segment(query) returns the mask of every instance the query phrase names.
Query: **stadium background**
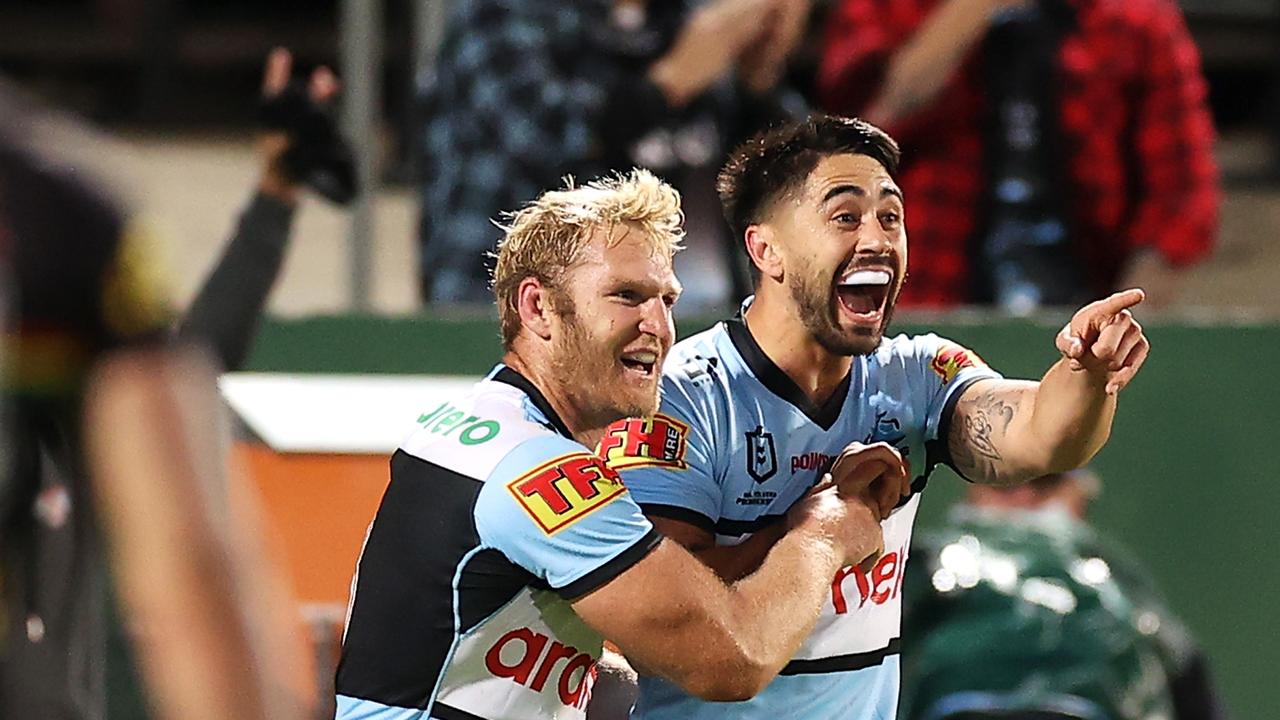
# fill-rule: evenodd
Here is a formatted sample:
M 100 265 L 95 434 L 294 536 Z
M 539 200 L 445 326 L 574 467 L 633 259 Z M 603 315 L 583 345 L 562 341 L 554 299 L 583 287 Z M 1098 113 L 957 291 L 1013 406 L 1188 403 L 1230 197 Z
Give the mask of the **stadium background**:
M 150 224 L 175 305 L 184 306 L 214 261 L 255 176 L 251 120 L 261 59 L 271 45 L 290 45 L 304 61 L 337 63 L 352 43 L 353 23 L 382 25 L 383 70 L 366 73 L 382 86 L 374 146 L 382 178 L 363 223 L 353 231 L 348 216 L 318 203 L 307 204 L 249 370 L 278 373 L 411 374 L 476 375 L 490 368 L 500 349 L 489 309 L 419 310 L 414 272 L 416 205 L 407 145 L 412 135 L 412 71 L 423 55 L 413 42 L 412 19 L 430 16 L 403 0 L 371 10 L 375 3 L 109 0 L 7 0 L 0 8 L 0 69 L 52 102 L 82 114 L 101 130 L 76 148 Z M 1202 51 L 1211 87 L 1226 194 L 1219 245 L 1211 261 L 1197 268 L 1177 306 L 1159 315 L 1142 315 L 1155 351 L 1138 382 L 1126 391 L 1112 441 L 1096 463 L 1105 483 L 1096 524 L 1141 556 L 1206 648 L 1236 718 L 1276 718 L 1280 695 L 1272 678 L 1280 660 L 1271 620 L 1280 582 L 1274 509 L 1280 506 L 1280 485 L 1269 462 L 1280 433 L 1280 245 L 1280 4 L 1265 0 L 1184 0 L 1183 5 Z M 346 594 L 341 568 L 351 566 L 369 510 L 357 512 L 350 498 L 377 499 L 380 466 L 338 456 L 336 476 L 301 473 L 246 433 L 241 457 L 256 471 L 304 600 L 328 601 Z M 1051 336 L 1066 318 L 1054 315 L 1018 320 L 966 312 L 941 316 L 901 316 L 896 331 L 937 331 L 977 349 L 987 361 L 1009 375 L 1036 376 L 1054 358 Z M 961 490 L 961 482 L 944 472 L 934 476 L 920 522 L 931 525 Z M 352 241 L 368 261 L 364 302 L 355 302 Z M 683 335 L 705 326 L 715 314 L 698 307 L 680 322 Z M 714 258 L 695 249 L 685 273 L 715 272 Z

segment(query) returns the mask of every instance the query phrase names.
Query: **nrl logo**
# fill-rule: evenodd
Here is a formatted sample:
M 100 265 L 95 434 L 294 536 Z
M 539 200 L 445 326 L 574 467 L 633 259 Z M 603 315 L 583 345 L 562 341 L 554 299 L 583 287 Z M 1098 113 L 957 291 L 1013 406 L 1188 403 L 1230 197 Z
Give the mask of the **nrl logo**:
M 747 444 L 747 470 L 750 476 L 758 483 L 763 483 L 770 479 L 777 471 L 777 458 L 773 435 L 765 430 L 762 425 L 753 430 L 745 433 Z

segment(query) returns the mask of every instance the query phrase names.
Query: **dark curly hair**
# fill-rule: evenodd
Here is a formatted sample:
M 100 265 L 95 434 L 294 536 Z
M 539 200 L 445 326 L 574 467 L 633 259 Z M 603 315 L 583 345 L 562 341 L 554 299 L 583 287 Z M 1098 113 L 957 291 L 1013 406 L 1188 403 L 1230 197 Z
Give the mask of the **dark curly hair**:
M 900 155 L 897 143 L 884 131 L 862 119 L 815 114 L 803 120 L 789 123 L 759 133 L 736 148 L 718 175 L 717 189 L 725 218 L 739 240 L 750 225 L 760 222 L 767 209 L 780 198 L 800 187 L 822 158 L 839 154 L 860 154 L 869 156 L 885 167 L 891 177 L 896 174 Z

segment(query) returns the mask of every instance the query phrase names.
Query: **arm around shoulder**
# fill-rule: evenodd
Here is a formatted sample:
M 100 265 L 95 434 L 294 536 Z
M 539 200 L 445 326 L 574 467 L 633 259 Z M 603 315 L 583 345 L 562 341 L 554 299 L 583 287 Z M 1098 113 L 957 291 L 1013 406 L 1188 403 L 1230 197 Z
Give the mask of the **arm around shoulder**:
M 834 573 L 844 565 L 858 562 L 878 548 L 879 520 L 874 511 L 861 501 L 840 499 L 834 488 L 813 499 L 816 510 L 776 544 L 758 571 L 728 587 L 710 569 L 678 544 L 665 539 L 653 552 L 607 584 L 572 603 L 582 620 L 613 641 L 633 664 L 668 679 L 700 698 L 716 701 L 744 700 L 757 694 L 782 669 L 811 630 Z

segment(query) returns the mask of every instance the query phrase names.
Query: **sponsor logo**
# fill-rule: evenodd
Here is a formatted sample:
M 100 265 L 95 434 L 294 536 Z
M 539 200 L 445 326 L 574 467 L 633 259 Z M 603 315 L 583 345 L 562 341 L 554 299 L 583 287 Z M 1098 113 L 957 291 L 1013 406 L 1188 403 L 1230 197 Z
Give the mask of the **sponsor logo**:
M 688 468 L 685 460 L 687 445 L 688 425 L 660 412 L 650 419 L 629 418 L 616 422 L 607 429 L 600 442 L 598 453 L 610 467 L 617 469 L 651 466 L 667 467 L 682 470 Z
M 454 407 L 448 403 L 443 403 L 432 412 L 421 414 L 416 421 L 424 428 L 434 434 L 440 434 L 445 437 L 456 434 L 458 441 L 464 445 L 475 445 L 484 443 L 496 437 L 500 431 L 500 424 L 492 420 L 486 420 L 474 415 L 470 415 Z
M 745 433 L 747 445 L 747 472 L 758 483 L 763 483 L 770 479 L 777 471 L 777 458 L 773 435 L 760 426 L 753 430 Z
M 585 711 L 597 673 L 596 661 L 592 656 L 528 628 L 520 628 L 506 633 L 485 653 L 485 666 L 493 676 L 509 679 L 536 692 L 554 691 L 563 705 Z
M 976 367 L 987 367 L 984 361 L 972 351 L 953 343 L 944 343 L 941 347 L 931 363 L 931 367 L 942 379 L 943 384 L 947 384 L 964 369 Z
M 903 579 L 907 552 L 905 546 L 899 550 L 882 555 L 870 572 L 864 572 L 855 566 L 846 567 L 837 572 L 831 586 L 833 607 L 837 615 L 848 614 L 853 597 L 848 582 L 851 577 L 858 594 L 857 610 L 863 607 L 869 602 L 878 606 L 899 598 Z
M 835 456 L 815 451 L 791 456 L 790 460 L 791 472 L 793 475 L 800 471 L 824 471 L 828 468 L 835 458 Z
M 559 457 L 541 465 L 508 483 L 507 488 L 515 499 L 545 533 L 552 534 L 577 521 L 625 492 L 625 488 L 616 471 L 604 464 L 597 455 L 581 452 Z

